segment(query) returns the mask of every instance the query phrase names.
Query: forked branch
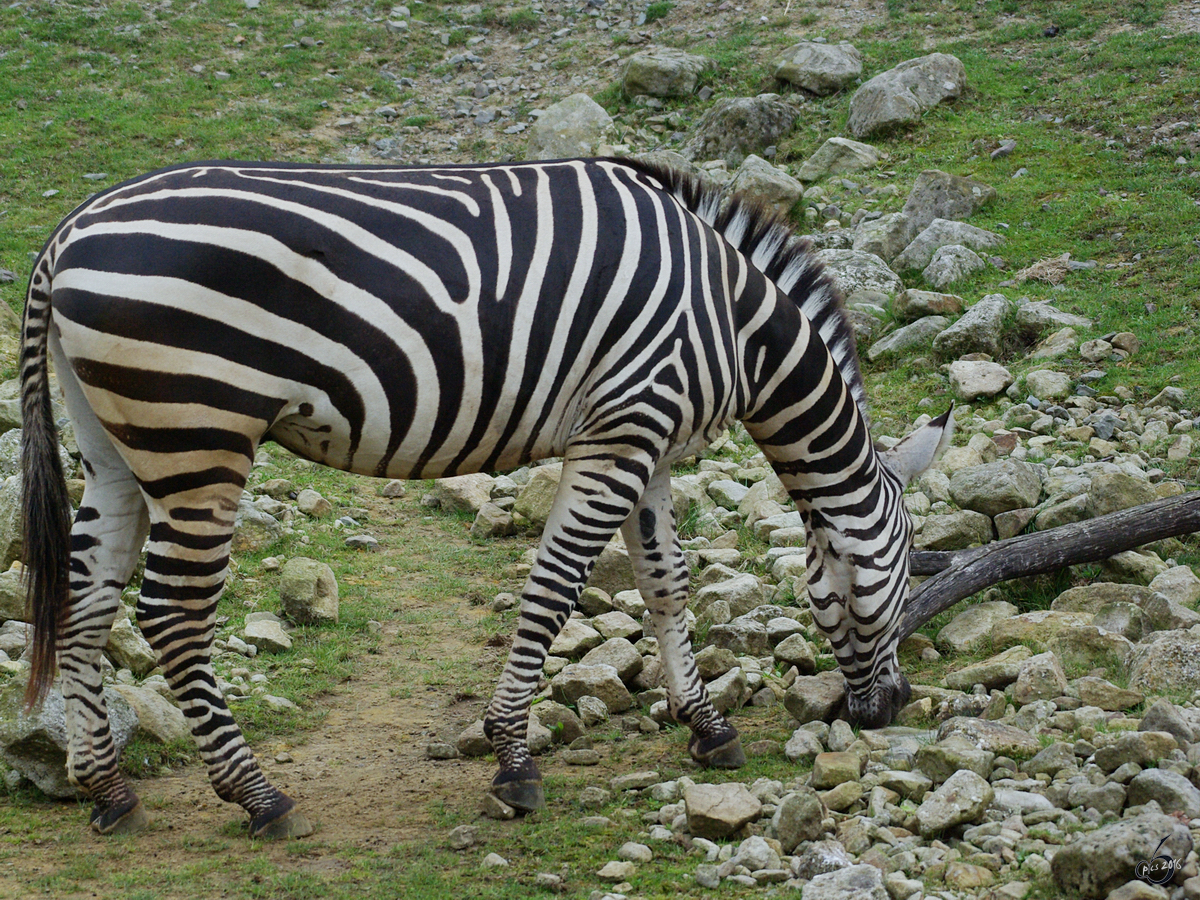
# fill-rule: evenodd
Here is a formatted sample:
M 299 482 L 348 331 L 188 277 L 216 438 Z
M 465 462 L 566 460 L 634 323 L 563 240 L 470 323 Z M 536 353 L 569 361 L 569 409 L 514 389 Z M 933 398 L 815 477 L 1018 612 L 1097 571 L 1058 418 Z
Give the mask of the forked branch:
M 910 635 L 928 621 L 960 600 L 1000 581 L 1047 573 L 1071 565 L 1102 561 L 1118 553 L 1166 538 L 1200 531 L 1200 490 L 1041 532 L 1024 534 L 969 550 L 936 552 L 916 550 L 910 554 L 910 571 L 915 575 L 933 575 L 911 593 L 900 627 L 901 639 Z

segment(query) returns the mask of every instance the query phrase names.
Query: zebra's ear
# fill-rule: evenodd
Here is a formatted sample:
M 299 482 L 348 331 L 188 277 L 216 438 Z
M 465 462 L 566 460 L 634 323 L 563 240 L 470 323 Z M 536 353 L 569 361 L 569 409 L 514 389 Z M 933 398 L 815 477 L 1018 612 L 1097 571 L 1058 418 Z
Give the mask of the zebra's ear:
M 906 486 L 917 475 L 929 468 L 950 443 L 954 428 L 953 404 L 945 413 L 919 428 L 882 454 L 884 461 Z

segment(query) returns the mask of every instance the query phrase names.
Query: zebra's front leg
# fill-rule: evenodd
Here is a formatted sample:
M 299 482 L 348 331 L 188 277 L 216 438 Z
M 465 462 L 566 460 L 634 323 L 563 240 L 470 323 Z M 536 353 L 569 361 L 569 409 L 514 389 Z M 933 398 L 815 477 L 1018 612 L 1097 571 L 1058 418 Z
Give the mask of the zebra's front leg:
M 643 492 L 653 464 L 633 454 L 616 459 L 586 455 L 586 449 L 575 448 L 582 458 L 568 456 L 535 561 L 522 594 L 519 623 L 506 665 L 484 719 L 484 730 L 494 749 L 500 769 L 492 784 L 493 793 L 508 805 L 525 812 L 546 807 L 542 781 L 527 744 L 529 711 L 549 648 L 570 615 L 595 562 Z M 611 444 L 602 448 L 605 454 L 616 454 Z
M 691 729 L 689 753 L 701 765 L 712 768 L 740 768 L 746 761 L 737 730 L 714 707 L 697 670 L 684 616 L 688 598 L 689 573 L 678 539 L 670 490 L 669 468 L 662 467 L 654 474 L 641 500 L 622 529 L 640 593 L 647 605 L 659 647 L 670 711 L 675 720 Z
M 207 497 L 202 502 L 175 495 L 167 509 L 152 509 L 149 553 L 136 614 L 143 633 L 155 651 L 166 678 L 192 730 L 214 790 L 221 799 L 241 805 L 250 815 L 250 834 L 256 838 L 304 837 L 313 831 L 306 817 L 296 809 L 295 801 L 268 783 L 219 691 L 211 662 L 211 649 L 215 628 L 217 604 L 227 576 L 236 495 L 226 496 Z

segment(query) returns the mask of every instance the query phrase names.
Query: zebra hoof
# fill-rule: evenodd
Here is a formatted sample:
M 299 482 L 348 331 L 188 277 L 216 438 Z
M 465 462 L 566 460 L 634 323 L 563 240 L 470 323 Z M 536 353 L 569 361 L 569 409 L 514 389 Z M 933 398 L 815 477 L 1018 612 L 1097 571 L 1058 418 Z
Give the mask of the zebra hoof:
M 131 804 L 102 810 L 98 807 L 94 809 L 91 818 L 91 828 L 97 833 L 103 835 L 113 835 L 134 833 L 142 830 L 148 826 L 150 818 L 140 801 L 136 799 Z
M 521 814 L 527 813 L 546 808 L 547 804 L 541 779 L 521 779 L 502 782 L 493 782 L 492 793 L 500 800 Z
M 702 766 L 706 768 L 723 769 L 735 769 L 740 768 L 746 764 L 746 757 L 739 738 L 735 732 L 732 738 L 727 738 L 721 743 L 714 747 L 706 747 L 704 740 L 693 739 L 689 746 L 689 751 L 693 759 Z
M 250 833 L 253 838 L 270 840 L 300 838 L 311 835 L 315 830 L 305 815 L 298 809 L 290 798 L 284 798 L 287 802 L 281 813 L 279 804 L 267 812 L 251 819 Z

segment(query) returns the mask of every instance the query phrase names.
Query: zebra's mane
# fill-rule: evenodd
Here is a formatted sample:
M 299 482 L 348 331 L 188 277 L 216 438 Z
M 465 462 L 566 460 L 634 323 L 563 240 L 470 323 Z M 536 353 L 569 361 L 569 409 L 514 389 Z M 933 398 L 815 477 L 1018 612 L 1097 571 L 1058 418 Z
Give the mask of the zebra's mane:
M 839 291 L 813 255 L 809 243 L 798 236 L 786 217 L 736 193 L 726 199 L 721 187 L 669 166 L 627 158 L 618 161 L 656 180 L 688 209 L 721 234 L 800 308 L 827 346 L 862 414 L 867 415 L 867 400 L 853 333 Z

